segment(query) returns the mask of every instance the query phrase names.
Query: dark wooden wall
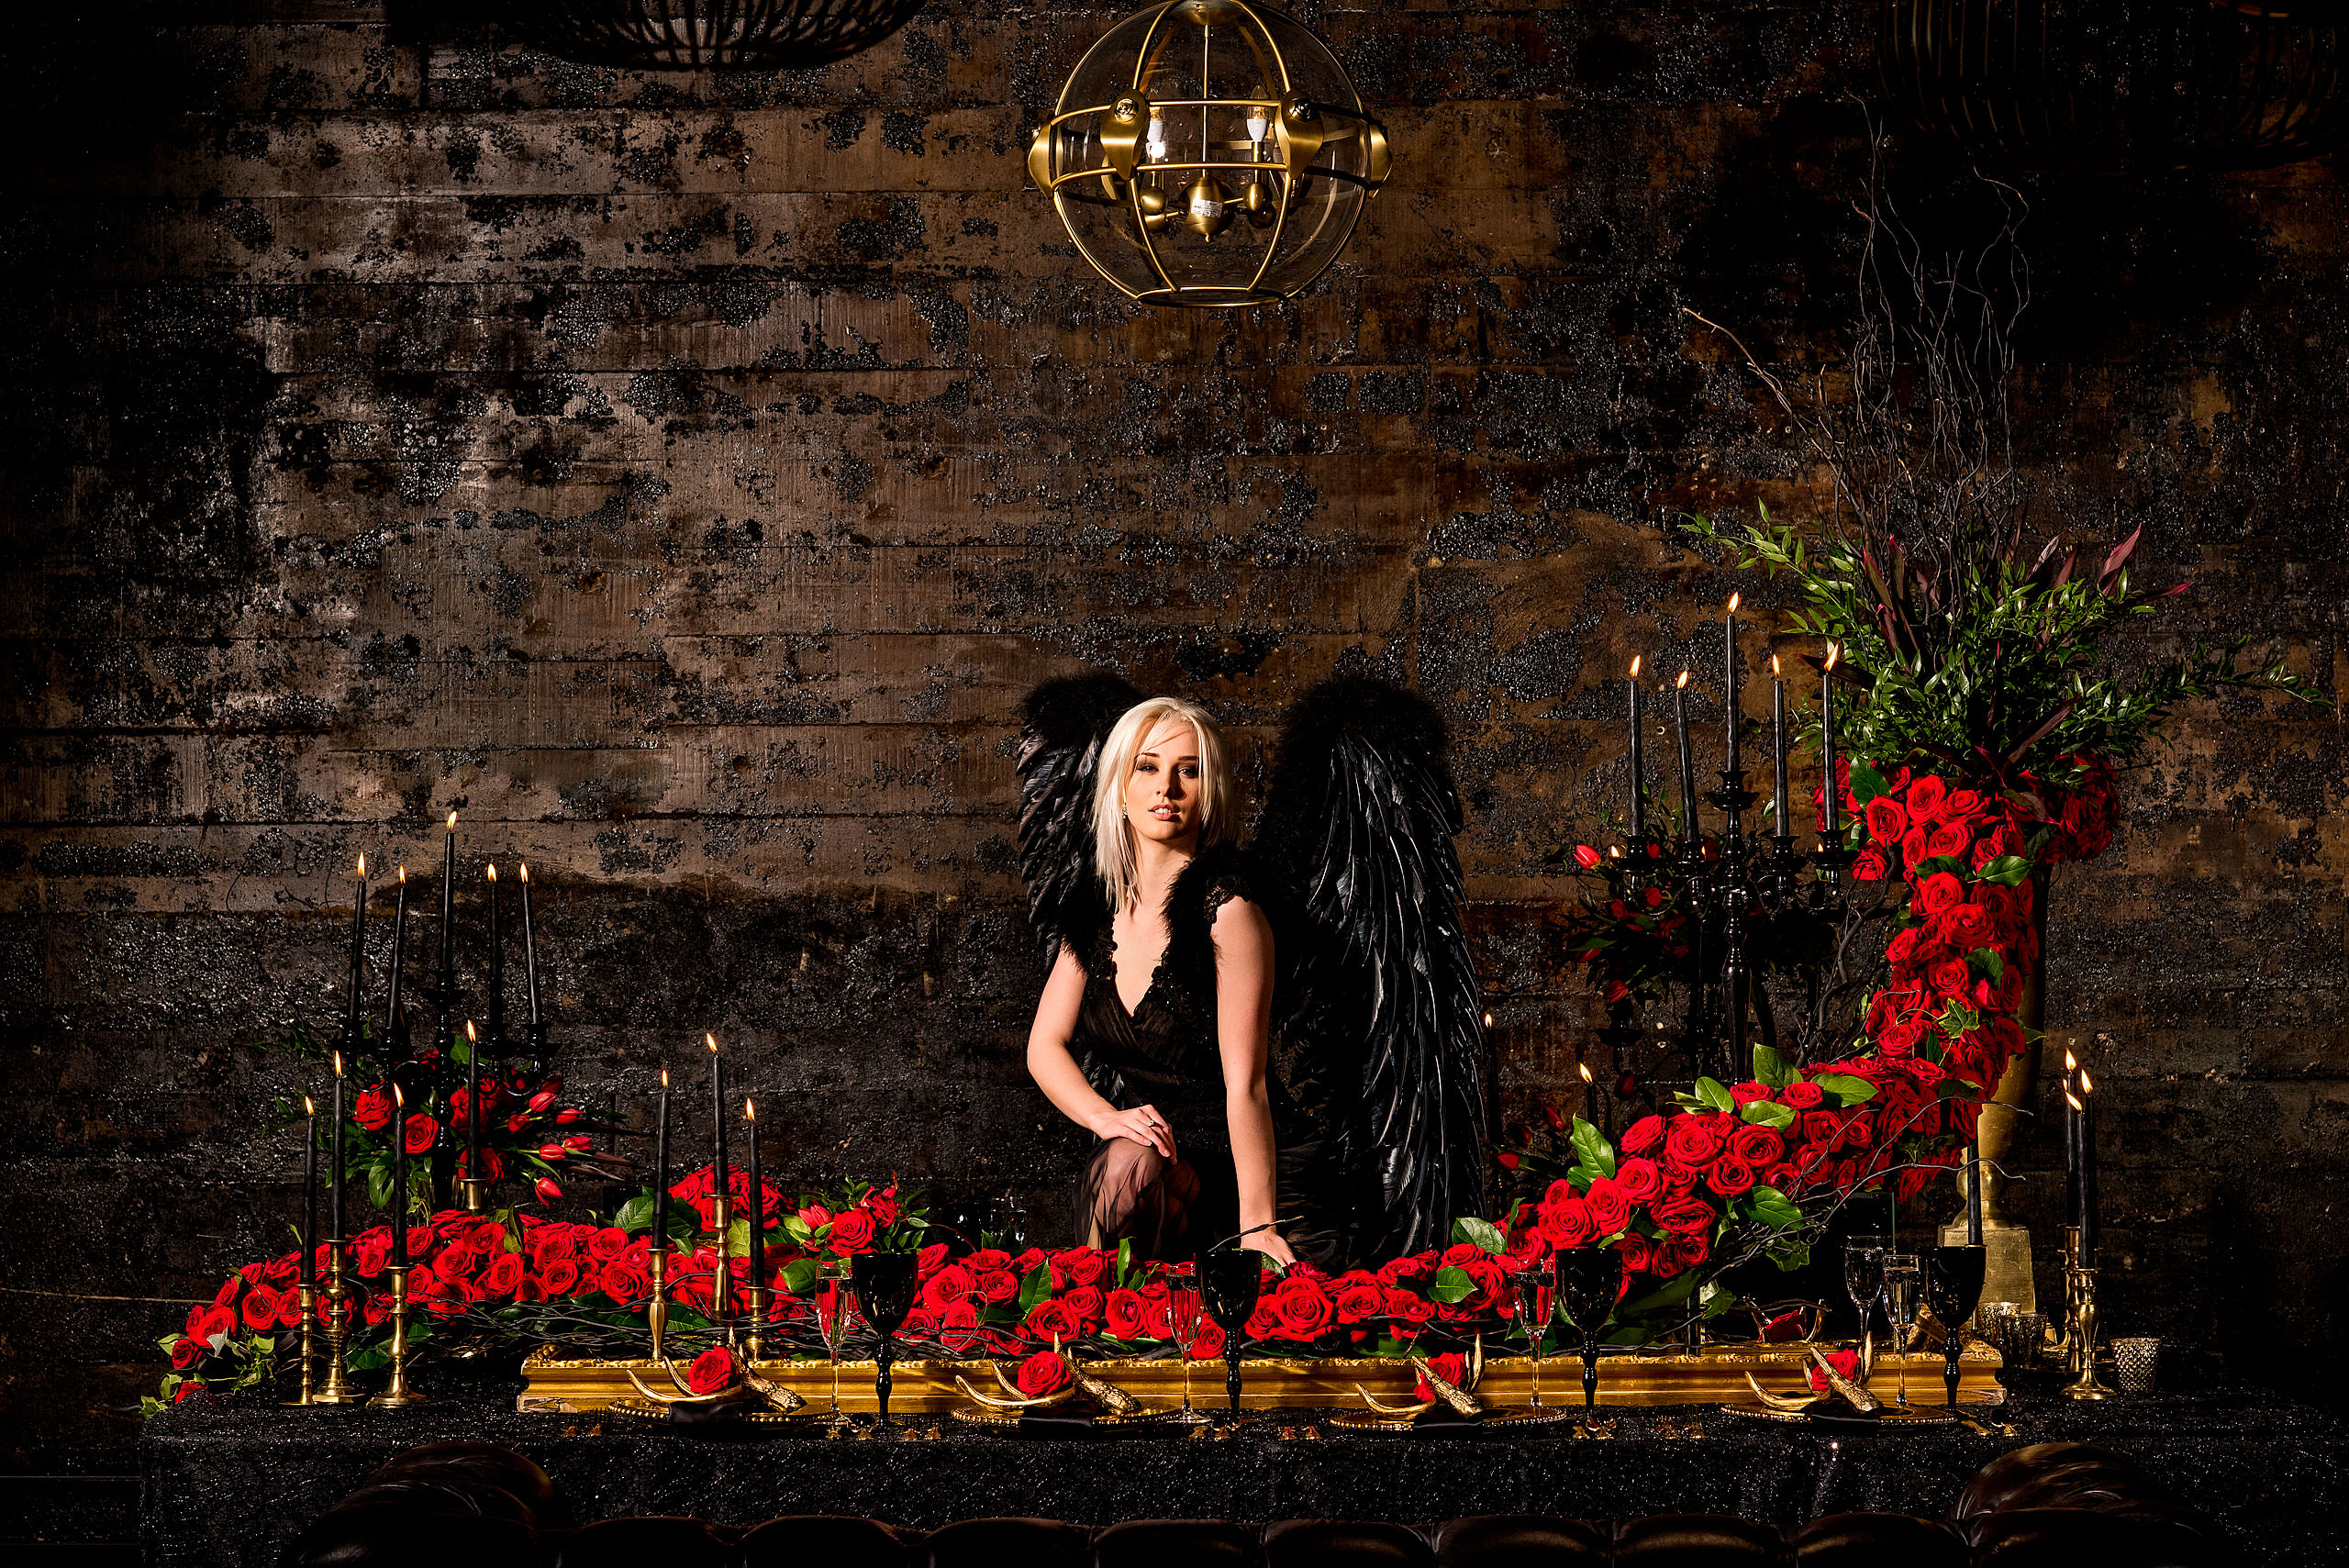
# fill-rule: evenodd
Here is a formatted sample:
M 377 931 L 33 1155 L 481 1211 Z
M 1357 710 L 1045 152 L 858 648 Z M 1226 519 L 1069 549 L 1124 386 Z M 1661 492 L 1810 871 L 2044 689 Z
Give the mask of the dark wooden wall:
M 1209 701 L 1252 748 L 1305 683 L 1354 666 L 1412 683 L 1453 723 L 1483 972 L 1499 1014 L 1509 1106 L 1571 1073 L 1580 1002 L 1553 979 L 1543 860 L 1620 781 L 1616 680 L 1632 651 L 1673 668 L 1737 578 L 1664 539 L 1671 511 L 1802 505 L 1796 473 L 1724 349 L 1681 315 L 1691 306 L 1790 361 L 1822 351 L 1843 316 L 1865 166 L 1866 7 L 1802 4 L 1319 8 L 1317 17 L 1393 131 L 1397 171 L 1338 272 L 1288 309 L 1139 315 L 1087 273 L 1020 172 L 1024 131 L 1117 7 L 936 5 L 895 40 L 822 72 L 726 80 L 616 74 L 533 56 L 422 12 L 322 1 L 218 0 L 17 35 L 0 233 L 5 750 L 0 754 L 1 1296 L 0 1442 L 17 1471 L 119 1461 L 165 1330 L 195 1296 L 233 1262 L 284 1247 L 295 1145 L 262 1124 L 301 1074 L 246 1043 L 332 1013 L 350 861 L 434 862 L 442 812 L 462 808 L 468 863 L 522 856 L 539 875 L 556 1035 L 577 1090 L 637 1105 L 654 1068 L 715 1029 L 772 1105 L 769 1168 L 794 1179 L 897 1170 L 956 1195 L 1017 1187 L 1049 1209 L 1081 1149 L 1024 1081 L 1019 1051 L 1037 978 L 1011 873 L 1011 705 L 1038 678 L 1097 664 Z M 2251 699 L 2198 707 L 2130 791 L 2121 842 L 2058 884 L 2049 1018 L 2110 1084 L 2110 1322 L 2165 1329 L 2307 1388 L 2306 1351 L 2334 1338 L 2344 1257 L 2329 1193 L 2343 1175 L 2340 743 L 2330 714 Z M 2323 163 L 2255 175 L 2035 188 L 2023 416 L 2045 524 L 2107 539 L 2143 521 L 2143 569 L 2198 586 L 2151 638 L 2254 635 L 2330 689 L 2343 597 L 2343 198 Z M 1895 143 L 1891 179 L 1922 211 L 1961 172 Z

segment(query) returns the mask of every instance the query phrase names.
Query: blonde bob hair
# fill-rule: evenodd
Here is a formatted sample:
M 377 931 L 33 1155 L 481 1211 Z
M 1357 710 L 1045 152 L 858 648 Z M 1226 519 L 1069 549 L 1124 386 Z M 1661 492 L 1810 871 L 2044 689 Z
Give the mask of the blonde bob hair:
M 1237 800 L 1227 757 L 1212 717 L 1197 705 L 1174 697 L 1152 697 L 1134 706 L 1119 717 L 1104 744 L 1097 768 L 1093 804 L 1095 862 L 1112 911 L 1124 910 L 1138 895 L 1136 839 L 1124 809 L 1124 793 L 1142 745 L 1163 720 L 1175 719 L 1189 725 L 1195 734 L 1198 768 L 1199 822 L 1198 849 L 1230 841 L 1235 835 Z

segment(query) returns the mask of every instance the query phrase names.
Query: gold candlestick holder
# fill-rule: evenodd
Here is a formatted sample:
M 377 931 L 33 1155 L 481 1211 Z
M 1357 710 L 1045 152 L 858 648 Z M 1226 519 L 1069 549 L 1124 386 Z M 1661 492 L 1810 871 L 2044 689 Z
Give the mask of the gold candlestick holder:
M 427 1397 L 410 1386 L 406 1373 L 409 1350 L 407 1334 L 410 1311 L 407 1294 L 408 1263 L 395 1263 L 386 1268 L 390 1280 L 392 1332 L 390 1374 L 386 1390 L 370 1402 L 379 1407 L 398 1407 L 423 1403 Z
M 347 1352 L 352 1301 L 348 1272 L 350 1241 L 345 1238 L 329 1239 L 329 1271 L 326 1292 L 327 1307 L 325 1336 L 327 1366 L 324 1384 L 313 1393 L 313 1404 L 342 1405 L 363 1402 L 364 1396 L 352 1386 L 348 1374 Z
M 729 1253 L 729 1234 L 734 1207 L 729 1194 L 718 1193 L 712 1199 L 712 1223 L 716 1238 L 715 1259 L 713 1272 L 710 1318 L 715 1324 L 727 1325 L 731 1323 L 731 1264 Z
M 754 1284 L 747 1287 L 750 1324 L 743 1340 L 744 1358 L 747 1363 L 754 1365 L 763 1358 L 763 1331 L 769 1306 L 770 1293 L 768 1287 Z
M 318 1291 L 313 1283 L 302 1282 L 297 1286 L 300 1314 L 299 1364 L 299 1397 L 285 1403 L 290 1407 L 306 1407 L 315 1403 L 314 1380 L 314 1345 L 313 1333 Z
M 487 1196 L 488 1183 L 486 1179 L 467 1176 L 458 1179 L 461 1206 L 465 1212 L 477 1214 L 486 1212 L 488 1207 Z
M 666 1273 L 667 1269 L 665 1239 L 656 1238 L 655 1245 L 648 1256 L 651 1293 L 648 1307 L 648 1321 L 651 1341 L 651 1358 L 656 1363 L 667 1361 L 666 1336 L 669 1310 L 666 1296 Z
M 2100 1385 L 2096 1373 L 2098 1313 L 2095 1293 L 2096 1269 L 2075 1264 L 2066 1273 L 2066 1299 L 2071 1327 L 2067 1335 L 2066 1369 L 2075 1379 L 2062 1390 L 2065 1396 L 2074 1400 L 2099 1401 L 2113 1397 L 2113 1391 Z

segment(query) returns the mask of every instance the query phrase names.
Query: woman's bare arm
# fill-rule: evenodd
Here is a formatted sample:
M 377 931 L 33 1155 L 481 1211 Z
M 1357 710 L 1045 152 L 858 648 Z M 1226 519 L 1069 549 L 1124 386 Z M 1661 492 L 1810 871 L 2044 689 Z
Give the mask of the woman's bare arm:
M 1164 1118 L 1151 1105 L 1122 1111 L 1095 1090 L 1067 1048 L 1074 1034 L 1085 984 L 1085 972 L 1064 944 L 1042 993 L 1028 1042 L 1027 1063 L 1032 1077 L 1055 1106 L 1070 1119 L 1103 1139 L 1124 1137 L 1174 1159 L 1176 1148 Z
M 1238 1186 L 1240 1227 L 1252 1233 L 1242 1242 L 1283 1262 L 1294 1262 L 1293 1251 L 1275 1229 L 1255 1229 L 1276 1219 L 1276 1150 L 1266 1082 L 1274 969 L 1274 944 L 1270 925 L 1260 908 L 1244 899 L 1227 900 L 1217 913 L 1212 929 L 1217 955 L 1218 1038 L 1224 1079 L 1228 1123 Z

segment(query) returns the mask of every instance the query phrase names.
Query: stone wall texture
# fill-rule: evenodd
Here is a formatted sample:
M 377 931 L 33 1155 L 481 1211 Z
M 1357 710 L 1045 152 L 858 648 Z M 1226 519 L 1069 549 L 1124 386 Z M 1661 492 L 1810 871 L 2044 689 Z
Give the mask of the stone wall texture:
M 1673 513 L 1808 506 L 1801 476 L 1727 346 L 1682 313 L 1694 307 L 1790 366 L 1828 354 L 1847 312 L 1869 148 L 1870 10 L 1841 4 L 1320 6 L 1311 12 L 1393 133 L 1397 172 L 1339 269 L 1292 306 L 1234 314 L 1139 313 L 1087 272 L 1020 172 L 1026 131 L 1117 7 L 940 1 L 885 45 L 821 72 L 732 77 L 618 74 L 529 53 L 460 11 L 327 0 L 212 0 L 12 31 L 10 171 L 0 181 L 0 1467 L 20 1473 L 118 1462 L 166 1333 L 231 1262 L 284 1247 L 298 1162 L 268 1117 L 304 1073 L 250 1044 L 334 1015 L 351 859 L 431 867 L 446 810 L 463 813 L 467 984 L 478 984 L 482 862 L 532 865 L 556 1040 L 575 1089 L 628 1106 L 712 1029 L 771 1105 L 768 1168 L 788 1181 L 896 1170 L 952 1197 L 1018 1189 L 1050 1214 L 1082 1149 L 1024 1078 L 1020 1048 L 1038 979 L 1012 872 L 1013 703 L 1036 680 L 1095 666 L 1208 701 L 1234 725 L 1251 769 L 1287 699 L 1341 667 L 1379 672 L 1423 691 L 1453 725 L 1481 972 L 1494 1001 L 1510 1116 L 1572 1076 L 1585 1014 L 1541 921 L 1564 888 L 1543 862 L 1621 787 L 1619 679 L 1631 653 L 1678 665 L 1732 586 L 1768 608 L 1785 595 L 1671 541 Z M 2340 736 L 2332 712 L 2254 696 L 2194 706 L 2128 790 L 2116 849 L 2056 882 L 2047 1019 L 2106 1082 L 2107 1321 L 2223 1351 L 2236 1371 L 2330 1396 L 2348 1243 L 2335 1211 L 2345 1148 Z M 2123 657 L 2243 634 L 2331 691 L 2341 674 L 2349 241 L 2335 169 L 2322 161 L 2267 173 L 2027 186 L 2035 301 L 2021 336 L 2020 420 L 2043 526 L 2106 542 L 2143 522 L 2142 573 L 2196 586 Z M 1895 136 L 1888 179 L 1924 211 L 1963 168 Z M 2055 1214 L 2043 1141 L 2021 1205 L 2046 1239 Z

